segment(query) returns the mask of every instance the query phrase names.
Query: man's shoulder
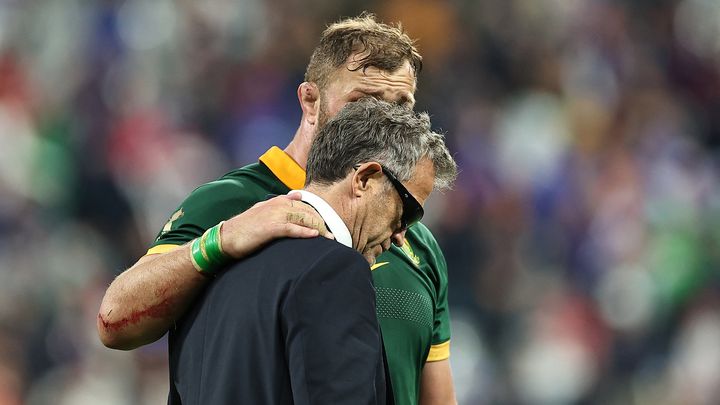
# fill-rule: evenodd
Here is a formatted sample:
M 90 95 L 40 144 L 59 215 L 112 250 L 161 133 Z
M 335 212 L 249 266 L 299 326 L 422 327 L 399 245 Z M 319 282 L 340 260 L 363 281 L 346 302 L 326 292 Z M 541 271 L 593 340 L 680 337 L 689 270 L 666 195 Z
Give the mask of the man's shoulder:
M 277 271 L 291 274 L 295 277 L 300 277 L 305 273 L 320 268 L 326 268 L 335 265 L 369 267 L 363 256 L 353 249 L 347 247 L 333 240 L 322 237 L 313 238 L 283 238 L 272 241 L 257 253 L 237 263 L 233 266 L 246 267 L 256 267 L 260 264 L 270 267 L 277 268 Z
M 271 172 L 266 166 L 259 162 L 255 162 L 232 170 L 226 173 L 219 178 L 218 181 L 224 180 L 247 181 L 257 181 L 257 179 L 268 177 L 274 177 Z
M 280 180 L 275 177 L 269 169 L 260 163 L 254 163 L 233 170 L 223 175 L 215 180 L 204 184 L 197 188 L 194 192 L 206 192 L 207 190 L 228 189 L 243 190 L 257 188 L 270 190 L 283 186 Z
M 434 236 L 430 230 L 424 223 L 418 222 L 409 228 L 406 233 L 406 238 L 410 238 L 416 241 L 416 243 L 420 243 L 431 247 L 434 249 L 439 249 L 439 246 Z
M 309 276 L 314 277 L 323 271 L 347 266 L 356 267 L 350 263 L 357 263 L 359 254 L 353 250 L 345 247 L 336 242 L 323 237 L 297 239 L 291 238 L 284 238 L 271 241 L 263 248 L 253 254 L 231 264 L 223 270 L 213 284 L 222 284 L 222 287 L 215 287 L 215 294 L 232 294 L 240 291 L 266 294 L 270 291 L 287 291 L 299 280 Z
M 286 192 L 283 184 L 276 178 L 262 164 L 256 163 L 233 170 L 214 180 L 197 187 L 188 197 L 188 201 L 199 202 L 204 205 L 227 201 L 232 202 L 244 202 L 248 204 L 264 200 L 268 194 L 281 194 Z
M 201 235 L 205 230 L 221 221 L 229 218 L 252 207 L 256 203 L 265 200 L 269 194 L 286 194 L 287 188 L 265 166 L 259 163 L 255 163 L 229 172 L 216 180 L 203 184 L 191 192 L 169 218 L 165 225 L 159 233 L 153 245 L 179 245 Z
M 299 280 L 327 280 L 336 276 L 338 272 L 354 273 L 354 275 L 346 274 L 342 275 L 352 278 L 358 277 L 369 280 L 371 279 L 370 266 L 363 256 L 355 250 L 335 241 L 322 237 L 316 237 L 307 239 L 294 239 L 288 238 L 277 241 L 273 250 L 266 253 L 267 255 L 277 257 L 273 260 L 281 260 L 295 269 L 294 277 Z
M 268 255 L 277 255 L 282 252 L 287 252 L 286 256 L 282 256 L 280 260 L 297 260 L 306 263 L 309 269 L 320 266 L 324 266 L 339 263 L 355 265 L 359 264 L 362 266 L 369 267 L 362 255 L 354 249 L 347 247 L 336 241 L 323 237 L 316 237 L 314 238 L 303 238 L 301 239 L 289 238 L 280 239 L 274 243 L 275 247 Z
M 350 288 L 358 283 L 372 285 L 370 268 L 364 258 L 356 251 L 324 237 L 301 239 L 284 238 L 273 241 L 255 254 L 235 263 L 225 270 L 215 282 L 226 285 L 222 288 L 228 295 L 233 291 L 251 291 L 270 296 L 293 295 L 317 288 Z

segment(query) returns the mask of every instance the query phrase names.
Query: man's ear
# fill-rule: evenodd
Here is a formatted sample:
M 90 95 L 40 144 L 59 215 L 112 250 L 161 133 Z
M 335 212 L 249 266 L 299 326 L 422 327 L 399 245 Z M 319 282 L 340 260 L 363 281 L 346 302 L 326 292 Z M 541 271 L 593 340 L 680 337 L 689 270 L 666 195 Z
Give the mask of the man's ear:
M 297 93 L 301 108 L 303 112 L 303 118 L 308 124 L 313 125 L 317 123 L 320 106 L 320 92 L 318 87 L 315 83 L 309 82 L 303 82 L 298 86 Z
M 367 162 L 362 164 L 356 169 L 352 179 L 352 189 L 354 196 L 359 197 L 366 192 L 372 189 L 372 187 L 376 186 L 383 175 L 382 172 L 382 168 L 380 164 L 376 162 Z

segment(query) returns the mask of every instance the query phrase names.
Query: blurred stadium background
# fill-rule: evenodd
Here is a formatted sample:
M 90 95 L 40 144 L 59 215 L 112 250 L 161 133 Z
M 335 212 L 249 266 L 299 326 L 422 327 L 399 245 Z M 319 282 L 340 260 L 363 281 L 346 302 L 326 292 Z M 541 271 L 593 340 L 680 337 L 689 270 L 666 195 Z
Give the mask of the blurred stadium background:
M 402 21 L 426 58 L 417 96 L 419 109 L 430 110 L 436 128 L 444 130 L 463 172 L 454 191 L 432 197 L 426 222 L 442 244 L 449 266 L 453 336 L 452 365 L 461 404 L 714 404 L 720 402 L 720 165 L 720 1 L 716 0 L 392 0 L 384 1 L 176 0 L 1 0 L 0 5 L 0 404 L 164 404 L 167 382 L 165 341 L 129 353 L 104 349 L 95 335 L 95 315 L 109 280 L 140 257 L 175 206 L 192 188 L 256 157 L 272 144 L 286 145 L 300 120 L 295 91 L 315 42 L 326 23 L 368 9 L 387 22 Z

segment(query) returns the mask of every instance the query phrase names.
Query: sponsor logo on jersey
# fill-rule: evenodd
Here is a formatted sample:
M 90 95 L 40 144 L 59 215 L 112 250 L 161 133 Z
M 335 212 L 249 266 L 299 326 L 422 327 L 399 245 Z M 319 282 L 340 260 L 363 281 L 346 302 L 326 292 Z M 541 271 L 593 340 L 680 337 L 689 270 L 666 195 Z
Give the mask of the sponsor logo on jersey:
M 380 262 L 372 265 L 370 269 L 373 271 L 378 268 L 383 266 L 389 263 L 390 262 Z

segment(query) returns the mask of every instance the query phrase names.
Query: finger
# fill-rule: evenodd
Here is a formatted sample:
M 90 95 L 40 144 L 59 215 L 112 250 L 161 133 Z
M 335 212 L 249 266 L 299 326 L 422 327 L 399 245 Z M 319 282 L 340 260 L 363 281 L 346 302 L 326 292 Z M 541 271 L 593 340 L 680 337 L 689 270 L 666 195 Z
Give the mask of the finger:
M 320 230 L 325 227 L 324 221 L 319 216 L 316 212 L 311 213 L 303 210 L 296 211 L 290 211 L 286 212 L 286 223 L 292 223 L 298 225 L 316 229 Z
M 293 191 L 291 192 L 284 197 L 287 197 L 291 199 L 291 200 L 300 201 L 302 200 L 302 196 L 300 192 L 296 191 Z
M 308 227 L 318 228 L 320 224 L 324 224 L 324 221 L 320 215 L 311 207 L 304 204 L 299 204 L 298 206 L 292 207 L 284 212 L 285 220 L 287 222 L 291 222 L 299 225 L 310 226 Z
M 327 227 L 324 221 L 320 218 L 319 220 L 314 220 L 310 223 L 310 227 L 318 230 L 321 236 L 333 240 L 335 239 L 334 236 Z
M 286 223 L 290 223 L 312 229 L 316 229 L 319 233 L 321 235 L 329 239 L 334 239 L 334 235 L 327 228 L 325 223 L 316 211 L 312 210 L 312 212 L 286 212 Z
M 292 223 L 287 223 L 280 227 L 277 237 L 313 238 L 312 237 L 322 236 L 326 238 L 331 240 L 335 240 L 334 236 L 327 228 L 323 226 L 322 229 L 315 228 L 299 225 Z
M 302 238 L 311 238 L 316 237 L 321 233 L 316 229 L 303 226 L 291 223 L 287 223 L 281 227 L 279 231 L 279 237 Z

